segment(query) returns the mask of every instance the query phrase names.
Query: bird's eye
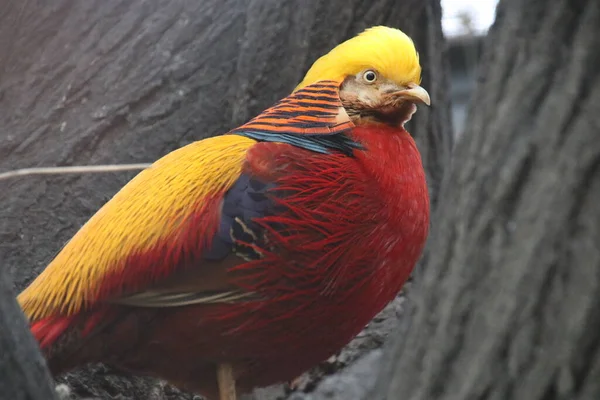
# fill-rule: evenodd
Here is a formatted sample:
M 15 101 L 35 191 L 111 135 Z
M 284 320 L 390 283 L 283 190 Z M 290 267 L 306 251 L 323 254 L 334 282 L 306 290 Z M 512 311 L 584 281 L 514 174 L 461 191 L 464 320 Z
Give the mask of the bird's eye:
M 377 74 L 374 71 L 370 70 L 366 70 L 363 75 L 363 79 L 368 83 L 372 83 L 375 82 L 377 78 Z

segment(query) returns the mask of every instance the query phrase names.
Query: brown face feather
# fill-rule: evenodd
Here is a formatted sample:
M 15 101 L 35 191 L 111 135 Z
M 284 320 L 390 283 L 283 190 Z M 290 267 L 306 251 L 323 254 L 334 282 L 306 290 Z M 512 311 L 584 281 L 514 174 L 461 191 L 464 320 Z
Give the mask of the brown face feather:
M 394 126 L 401 126 L 411 119 L 412 115 L 416 110 L 415 104 L 408 100 L 402 99 L 392 96 L 383 96 L 380 102 L 373 104 L 368 104 L 361 100 L 355 95 L 351 93 L 341 93 L 341 97 L 342 103 L 352 122 L 357 125 L 368 123 L 383 123 Z
M 347 113 L 354 124 L 359 125 L 367 123 L 382 123 L 394 126 L 402 126 L 411 119 L 412 115 L 416 110 L 415 102 L 425 102 L 411 95 L 406 95 L 407 91 L 417 85 L 409 83 L 405 86 L 400 86 L 382 77 L 378 77 L 375 82 L 366 82 L 364 78 L 364 72 L 355 76 L 351 76 L 345 79 L 340 88 L 340 98 Z

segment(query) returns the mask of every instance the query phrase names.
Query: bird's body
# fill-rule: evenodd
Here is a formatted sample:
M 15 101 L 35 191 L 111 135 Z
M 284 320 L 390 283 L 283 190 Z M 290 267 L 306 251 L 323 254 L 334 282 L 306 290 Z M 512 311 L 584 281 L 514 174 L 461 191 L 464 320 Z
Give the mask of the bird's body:
M 325 79 L 306 80 L 293 94 L 245 125 L 222 136 L 199 141 L 168 154 L 132 180 L 83 227 L 36 280 L 18 298 L 54 374 L 88 362 L 102 361 L 135 373 L 153 375 L 212 397 L 218 393 L 217 365 L 231 366 L 238 389 L 245 390 L 292 378 L 341 349 L 400 291 L 421 253 L 428 232 L 429 208 L 426 182 L 419 152 L 403 125 L 415 109 L 398 105 L 398 96 L 376 107 L 387 114 L 379 120 L 359 105 L 374 95 L 354 88 L 353 83 L 325 74 Z M 411 86 L 401 89 L 404 97 L 423 95 Z

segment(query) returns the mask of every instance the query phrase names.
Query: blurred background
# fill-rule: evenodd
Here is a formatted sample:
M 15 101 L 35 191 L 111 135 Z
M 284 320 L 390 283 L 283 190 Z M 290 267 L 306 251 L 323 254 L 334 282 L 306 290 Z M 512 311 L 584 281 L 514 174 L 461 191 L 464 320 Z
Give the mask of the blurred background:
M 452 115 L 455 135 L 459 137 L 464 129 L 466 113 L 470 97 L 474 90 L 477 77 L 477 70 L 482 48 L 482 40 L 485 36 L 489 27 L 493 24 L 498 0 L 482 0 L 478 1 L 466 0 L 441 0 L 443 10 L 442 27 L 448 43 L 448 55 L 451 73 L 451 83 Z

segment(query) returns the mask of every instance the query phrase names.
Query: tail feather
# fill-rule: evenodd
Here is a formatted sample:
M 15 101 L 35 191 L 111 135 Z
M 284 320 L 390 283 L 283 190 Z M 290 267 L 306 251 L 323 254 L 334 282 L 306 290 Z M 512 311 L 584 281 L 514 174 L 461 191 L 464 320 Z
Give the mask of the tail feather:
M 100 307 L 70 316 L 53 316 L 30 322 L 30 330 L 39 344 L 45 357 L 49 368 L 53 375 L 58 375 L 79 366 L 92 362 L 107 362 L 111 364 L 118 364 L 118 360 L 126 353 L 132 349 L 151 332 L 150 323 L 155 318 L 155 312 L 151 310 L 138 310 L 134 314 L 127 308 L 115 308 L 110 306 Z
M 55 344 L 72 323 L 74 317 L 49 317 L 44 319 L 33 322 L 30 328 L 32 333 L 38 342 L 40 347 L 44 351 L 46 351 Z
M 30 329 L 33 335 L 38 342 L 51 371 L 55 375 L 65 372 L 73 368 L 86 363 L 95 361 L 99 354 L 94 338 L 98 332 L 102 330 L 103 319 L 108 313 L 104 308 L 93 312 L 68 316 L 52 316 L 31 322 Z

